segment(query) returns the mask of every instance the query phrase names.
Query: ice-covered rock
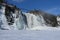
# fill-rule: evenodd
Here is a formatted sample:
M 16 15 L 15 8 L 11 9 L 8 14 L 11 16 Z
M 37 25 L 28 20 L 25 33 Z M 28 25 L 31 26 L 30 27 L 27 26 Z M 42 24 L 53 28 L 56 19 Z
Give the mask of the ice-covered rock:
M 0 29 L 7 30 L 41 30 L 45 29 L 43 30 L 50 29 L 48 30 L 52 29 L 59 29 L 60 31 L 60 28 L 58 26 L 59 23 L 57 22 L 60 21 L 59 17 L 55 16 L 56 15 L 49 14 L 40 10 L 34 10 L 27 13 L 25 12 L 23 12 L 19 9 L 15 7 L 17 6 L 12 5 L 8 4 L 10 5 L 6 4 L 2 3 L 4 4 L 1 4 L 0 8 L 1 6 L 0 11 Z M 58 27 L 59 28 L 57 28 L 57 27 Z

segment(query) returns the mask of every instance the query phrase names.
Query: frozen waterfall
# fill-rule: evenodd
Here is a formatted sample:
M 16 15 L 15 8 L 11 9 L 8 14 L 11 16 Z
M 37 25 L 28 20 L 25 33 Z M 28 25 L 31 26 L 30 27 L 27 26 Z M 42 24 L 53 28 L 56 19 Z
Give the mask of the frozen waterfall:
M 26 13 L 26 12 L 22 12 L 21 10 L 17 11 L 16 9 L 14 13 L 11 11 L 9 12 L 10 13 L 5 15 L 5 6 L 2 6 L 2 9 L 0 9 L 0 30 L 51 30 L 51 29 L 57 29 L 57 30 L 60 30 L 60 27 L 57 28 L 55 27 L 48 26 L 46 25 L 46 20 L 45 21 L 42 15 L 35 15 L 36 14 Z M 50 22 L 50 20 L 48 18 L 46 18 L 48 22 L 49 21 Z M 51 16 L 48 15 L 48 16 L 51 19 Z M 46 14 L 44 14 L 44 18 Z M 8 15 L 10 15 L 8 16 Z M 46 16 L 47 17 L 47 16 Z M 52 17 L 53 17 L 53 16 Z M 54 17 L 55 18 L 55 17 Z M 53 19 L 53 18 L 52 18 Z M 10 23 L 11 22 L 11 23 Z
M 35 16 L 34 14 L 26 13 L 25 16 L 26 14 L 28 25 L 28 29 L 37 28 L 35 27 L 39 28 L 45 26 L 46 26 L 45 23 L 45 22 L 42 16 L 41 15 L 39 16 Z

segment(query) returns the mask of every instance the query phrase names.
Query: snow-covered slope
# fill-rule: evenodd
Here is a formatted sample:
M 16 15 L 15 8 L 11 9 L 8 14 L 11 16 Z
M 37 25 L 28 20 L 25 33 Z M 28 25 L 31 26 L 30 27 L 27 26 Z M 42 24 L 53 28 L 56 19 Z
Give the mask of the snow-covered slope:
M 15 30 L 14 32 L 14 30 L 10 31 L 12 30 L 5 31 L 7 30 L 4 31 L 0 30 L 0 40 L 60 40 L 60 31 L 55 30 L 57 31 L 26 31 L 24 30 L 25 31 L 21 30 L 23 31 L 18 30 L 20 31 Z
M 0 30 L 20 30 L 24 29 L 26 24 L 25 23 L 24 17 L 25 17 L 21 12 L 20 10 L 15 9 L 15 11 L 12 9 L 8 7 L 10 7 L 9 5 L 6 9 L 6 6 L 2 6 L 1 4 L 2 9 L 1 7 L 0 12 Z M 7 9 L 8 9 L 8 10 L 7 11 Z M 13 11 L 14 11 L 14 12 L 13 13 Z
M 35 10 L 31 12 L 25 13 L 27 12 L 22 12 L 21 10 L 17 9 L 13 6 L 11 5 L 5 6 L 1 5 L 2 8 L 0 10 L 0 30 L 57 30 L 55 29 L 60 30 L 60 26 L 58 24 L 59 18 L 53 15 L 49 14 L 46 13 L 38 10 Z M 15 8 L 15 9 L 14 10 L 14 8 Z
M 42 15 L 38 16 L 37 14 L 37 16 L 33 14 L 27 13 L 25 13 L 25 14 L 27 18 L 27 20 L 28 26 L 26 30 L 60 30 L 60 26 L 55 27 L 51 27 L 53 26 L 47 24 L 46 26 L 46 23 Z

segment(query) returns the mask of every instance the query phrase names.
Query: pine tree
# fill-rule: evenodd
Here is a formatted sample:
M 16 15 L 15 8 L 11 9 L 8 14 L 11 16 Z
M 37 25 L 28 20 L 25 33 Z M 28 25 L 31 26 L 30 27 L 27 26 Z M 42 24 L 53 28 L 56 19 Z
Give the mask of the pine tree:
M 2 3 L 6 1 L 7 0 L 0 0 L 0 3 Z
M 0 0 L 0 2 L 3 2 L 5 0 Z

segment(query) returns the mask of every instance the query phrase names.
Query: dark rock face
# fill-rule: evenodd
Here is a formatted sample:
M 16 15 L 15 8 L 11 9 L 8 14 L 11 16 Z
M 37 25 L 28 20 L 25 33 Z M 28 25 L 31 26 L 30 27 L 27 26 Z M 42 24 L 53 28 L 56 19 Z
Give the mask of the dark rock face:
M 14 9 L 8 6 L 6 6 L 5 13 L 5 15 L 7 19 L 8 24 L 11 25 L 14 23 L 14 18 L 12 14 L 15 12 Z M 12 12 L 12 13 L 11 14 L 11 12 Z
M 57 21 L 57 17 L 54 15 L 46 13 L 42 11 L 36 10 L 32 11 L 30 11 L 31 14 L 38 15 L 38 16 L 42 15 L 46 23 L 46 25 L 52 25 L 50 26 L 54 27 L 58 25 Z
M 57 21 L 57 17 L 53 15 L 49 14 L 45 13 L 47 14 L 43 14 L 43 17 L 46 23 L 49 24 L 54 27 L 58 25 Z
M 32 10 L 28 12 L 35 15 L 40 15 L 42 13 L 40 11 L 36 10 Z

